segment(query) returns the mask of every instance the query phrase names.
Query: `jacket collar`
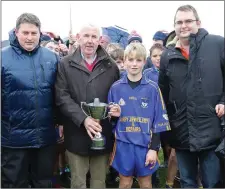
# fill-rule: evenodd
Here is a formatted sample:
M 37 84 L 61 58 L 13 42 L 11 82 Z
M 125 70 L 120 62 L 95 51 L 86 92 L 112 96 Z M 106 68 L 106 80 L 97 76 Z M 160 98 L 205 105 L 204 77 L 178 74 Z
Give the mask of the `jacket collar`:
M 81 54 L 81 50 L 79 46 L 70 57 L 70 60 L 73 60 L 71 61 L 77 64 L 81 64 L 80 63 L 83 59 Z M 104 59 L 109 59 L 109 56 L 105 50 L 99 45 L 96 51 L 97 53 L 97 62 Z
M 191 34 L 189 38 L 189 42 L 190 41 L 194 40 L 195 43 L 199 44 L 203 38 L 207 35 L 208 35 L 207 29 L 206 31 L 204 28 L 200 28 L 196 34 Z M 171 46 L 175 46 L 175 45 L 179 46 L 179 40 L 174 31 L 172 32 L 170 33 L 172 34 L 169 34 L 166 45 L 166 47 Z
M 121 83 L 124 84 L 128 84 L 128 80 L 127 75 L 123 75 L 125 76 L 121 78 Z M 144 85 L 148 84 L 148 80 L 147 82 L 146 77 L 145 78 L 143 74 L 142 76 L 141 83 L 139 84 Z

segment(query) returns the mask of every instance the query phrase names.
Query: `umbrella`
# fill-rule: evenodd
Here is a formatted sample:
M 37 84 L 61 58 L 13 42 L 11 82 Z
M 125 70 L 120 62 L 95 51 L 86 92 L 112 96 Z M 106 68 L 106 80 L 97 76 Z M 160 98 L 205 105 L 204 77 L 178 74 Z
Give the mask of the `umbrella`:
M 107 35 L 111 38 L 111 42 L 115 43 L 119 43 L 124 49 L 127 46 L 128 42 L 128 37 L 129 35 L 128 30 L 125 29 L 118 26 L 110 26 L 108 27 L 102 27 L 102 33 L 103 35 Z

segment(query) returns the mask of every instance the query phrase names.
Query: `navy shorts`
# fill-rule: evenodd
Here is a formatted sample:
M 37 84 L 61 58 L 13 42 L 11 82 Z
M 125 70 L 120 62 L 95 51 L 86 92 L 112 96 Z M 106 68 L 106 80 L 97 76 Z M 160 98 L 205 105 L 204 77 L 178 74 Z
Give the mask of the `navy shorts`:
M 159 164 L 158 159 L 155 164 L 156 165 L 149 164 L 151 165 L 145 166 L 146 155 L 148 151 L 148 148 L 143 147 L 128 143 L 123 142 L 116 140 L 114 147 L 114 149 L 112 155 L 111 163 L 112 167 L 118 171 L 121 175 L 126 176 L 132 176 L 141 177 L 151 175 L 159 168 Z

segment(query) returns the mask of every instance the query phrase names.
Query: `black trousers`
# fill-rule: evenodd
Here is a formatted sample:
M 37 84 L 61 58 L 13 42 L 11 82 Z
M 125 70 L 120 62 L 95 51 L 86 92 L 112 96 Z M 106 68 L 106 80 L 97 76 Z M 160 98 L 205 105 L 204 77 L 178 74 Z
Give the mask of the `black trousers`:
M 31 187 L 40 188 L 51 188 L 52 186 L 51 180 L 53 175 L 54 168 L 56 156 L 56 145 L 52 146 L 48 146 L 38 149 L 34 148 L 28 149 L 15 149 L 2 147 L 1 152 L 1 188 L 28 188 L 30 184 Z

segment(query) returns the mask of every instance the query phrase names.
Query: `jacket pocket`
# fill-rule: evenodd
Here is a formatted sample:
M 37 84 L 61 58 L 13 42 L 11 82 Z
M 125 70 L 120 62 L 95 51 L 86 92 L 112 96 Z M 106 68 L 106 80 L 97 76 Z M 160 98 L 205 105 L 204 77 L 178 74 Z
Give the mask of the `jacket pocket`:
M 174 113 L 170 114 L 169 117 L 170 122 L 171 121 L 175 120 L 174 121 L 181 119 L 182 119 L 182 117 L 186 115 L 186 111 L 185 113 L 186 109 L 186 107 L 183 107 L 177 110 L 176 111 L 176 106 L 175 109 Z

